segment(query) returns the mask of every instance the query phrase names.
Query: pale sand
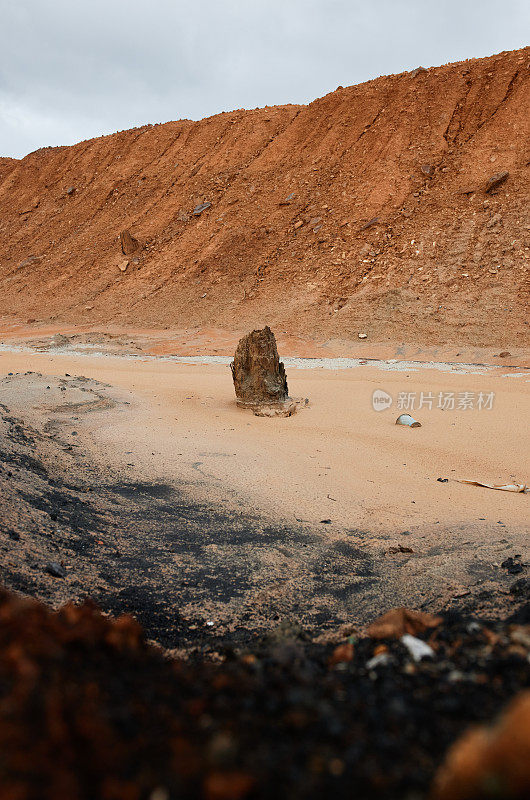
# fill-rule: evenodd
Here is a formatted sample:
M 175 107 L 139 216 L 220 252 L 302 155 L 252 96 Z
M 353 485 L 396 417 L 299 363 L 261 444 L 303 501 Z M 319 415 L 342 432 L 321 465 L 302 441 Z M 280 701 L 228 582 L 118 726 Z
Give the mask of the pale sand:
M 525 547 L 529 497 L 453 483 L 437 483 L 437 477 L 475 479 L 493 483 L 530 482 L 527 421 L 530 403 L 527 377 L 503 377 L 501 370 L 483 375 L 449 374 L 430 369 L 419 372 L 382 372 L 370 366 L 341 371 L 291 370 L 288 375 L 291 396 L 310 398 L 310 406 L 289 419 L 259 418 L 236 408 L 229 370 L 226 366 L 199 366 L 115 358 L 81 358 L 0 352 L 0 373 L 34 371 L 51 374 L 85 375 L 131 392 L 128 412 L 92 419 L 95 447 L 114 463 L 152 480 L 202 479 L 210 496 L 230 501 L 240 497 L 257 507 L 286 519 L 314 522 L 331 518 L 333 524 L 363 531 L 392 534 L 438 524 L 446 526 L 474 523 L 479 527 L 501 522 L 519 532 L 516 539 Z M 495 392 L 493 409 L 444 411 L 424 408 L 413 412 L 423 425 L 417 429 L 397 426 L 395 399 L 399 392 L 469 392 Z M 371 408 L 372 391 L 380 387 L 394 396 L 393 407 L 377 414 Z

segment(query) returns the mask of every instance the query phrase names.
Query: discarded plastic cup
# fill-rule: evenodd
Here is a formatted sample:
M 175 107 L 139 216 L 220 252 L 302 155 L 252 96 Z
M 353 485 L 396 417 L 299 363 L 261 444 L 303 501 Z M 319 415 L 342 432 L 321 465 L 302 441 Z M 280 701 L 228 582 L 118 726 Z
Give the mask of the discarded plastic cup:
M 397 418 L 396 423 L 398 425 L 405 425 L 413 428 L 417 427 L 421 427 L 421 424 L 408 414 L 402 414 Z

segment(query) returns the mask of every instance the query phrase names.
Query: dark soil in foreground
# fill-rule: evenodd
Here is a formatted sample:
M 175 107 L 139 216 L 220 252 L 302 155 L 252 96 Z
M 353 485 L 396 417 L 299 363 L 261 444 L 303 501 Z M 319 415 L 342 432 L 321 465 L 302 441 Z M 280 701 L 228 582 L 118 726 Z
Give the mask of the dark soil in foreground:
M 318 798 L 331 797 L 424 798 L 448 746 L 472 722 L 491 718 L 517 690 L 530 683 L 530 665 L 522 626 L 446 616 L 441 625 L 423 636 L 433 648 L 434 656 L 416 664 L 400 640 L 354 640 L 352 660 L 333 665 L 334 645 L 315 645 L 298 635 L 279 629 L 245 653 L 223 652 L 222 663 L 170 661 L 161 651 L 146 644 L 138 624 L 129 618 L 107 619 L 90 606 L 68 606 L 56 614 L 35 601 L 0 594 L 0 778 L 3 800 L 96 800 L 161 800 L 204 797 L 213 800 L 247 798 Z

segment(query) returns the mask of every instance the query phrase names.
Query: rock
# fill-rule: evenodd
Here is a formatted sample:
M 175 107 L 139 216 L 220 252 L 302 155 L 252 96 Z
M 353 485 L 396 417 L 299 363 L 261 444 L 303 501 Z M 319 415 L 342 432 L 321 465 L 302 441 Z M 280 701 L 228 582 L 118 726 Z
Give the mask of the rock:
M 400 544 L 399 545 L 390 547 L 387 552 L 389 554 L 395 554 L 402 553 L 407 554 L 411 554 L 415 551 L 411 548 Z
M 486 184 L 485 189 L 486 192 L 489 192 L 497 188 L 506 181 L 509 176 L 509 171 L 502 171 L 490 177 Z
M 414 611 L 404 608 L 396 608 L 389 611 L 377 619 L 368 627 L 367 632 L 368 636 L 378 639 L 393 638 L 400 638 L 406 634 L 414 635 L 425 632 L 428 628 L 434 628 L 441 624 L 443 618 L 426 613 Z
M 129 264 L 129 260 L 125 260 L 118 265 L 119 270 L 123 272 L 125 272 Z
M 329 666 L 331 667 L 341 663 L 347 663 L 353 660 L 354 654 L 354 645 L 350 641 L 337 646 L 333 652 L 329 660 Z
M 510 357 L 511 355 L 512 354 L 508 351 L 501 351 L 503 352 L 499 353 L 498 357 L 503 358 Z
M 267 325 L 263 330 L 254 330 L 239 341 L 231 367 L 238 406 L 252 409 L 257 416 L 290 416 L 296 410 L 296 404 L 288 395 L 288 389 L 284 365 L 279 360 L 275 337 Z
M 427 69 L 422 66 L 420 66 L 411 71 L 411 77 L 415 78 L 418 75 L 422 73 L 427 72 Z
M 55 577 L 60 578 L 66 578 L 66 571 L 61 565 L 56 562 L 49 562 L 46 566 L 45 571 L 49 574 Z
M 487 223 L 487 227 L 490 228 L 502 222 L 502 216 L 500 213 L 496 213 Z
M 51 340 L 51 345 L 54 347 L 62 347 L 70 344 L 70 337 L 66 336 L 62 334 L 58 333 L 53 336 Z
M 123 230 L 120 234 L 120 240 L 122 252 L 125 255 L 130 255 L 138 250 L 140 246 L 140 244 L 136 238 L 132 236 L 128 230 Z
M 474 800 L 487 797 L 521 799 L 530 797 L 530 691 L 523 691 L 518 694 L 498 722 L 492 727 L 473 727 L 465 733 L 453 744 L 435 778 L 431 797 L 435 800 Z
M 367 222 L 360 228 L 360 231 L 363 231 L 374 225 L 379 223 L 381 218 L 377 217 L 373 217 L 375 218 L 372 218 Z
M 420 168 L 422 173 L 426 176 L 430 178 L 433 177 L 435 171 L 434 166 L 433 166 L 429 164 L 422 164 Z
M 295 193 L 293 192 L 288 195 L 284 200 L 280 201 L 279 205 L 281 206 L 290 204 L 295 197 Z
M 70 186 L 66 191 L 66 193 L 68 196 L 72 196 L 75 192 L 76 191 L 76 187 L 74 186 Z
M 523 570 L 523 566 L 518 556 L 514 557 L 509 557 L 501 563 L 501 567 L 507 570 L 509 574 L 513 574 L 513 575 L 521 573 Z
M 367 338 L 367 334 L 365 333 L 359 333 L 358 336 L 359 339 L 365 339 Z
M 192 213 L 194 216 L 198 216 L 202 214 L 203 212 L 204 211 L 211 207 L 211 202 L 207 201 L 200 204 L 195 207 Z
M 294 225 L 294 229 L 296 230 L 303 226 L 303 224 L 304 224 L 302 220 L 298 220 Z

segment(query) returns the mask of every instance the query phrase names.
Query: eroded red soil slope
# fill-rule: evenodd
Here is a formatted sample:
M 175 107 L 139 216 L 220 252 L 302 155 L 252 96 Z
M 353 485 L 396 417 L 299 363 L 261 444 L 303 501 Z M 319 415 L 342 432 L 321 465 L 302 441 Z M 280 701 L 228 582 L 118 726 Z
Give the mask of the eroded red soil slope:
M 179 121 L 127 131 L 65 147 L 40 149 L 18 162 L 0 159 L 0 290 L 3 314 L 11 318 L 150 326 L 248 327 L 268 323 L 292 333 L 348 338 L 363 330 L 373 339 L 493 345 L 522 344 L 528 340 L 527 308 L 530 231 L 529 201 L 530 47 L 482 59 L 383 77 L 358 86 L 342 88 L 306 106 L 285 106 L 221 114 L 199 122 Z M 127 228 L 140 243 L 140 250 L 124 257 L 118 236 Z M 510 174 L 502 184 L 488 193 L 485 182 L 504 170 Z M 205 201 L 212 204 L 196 216 L 192 211 Z

